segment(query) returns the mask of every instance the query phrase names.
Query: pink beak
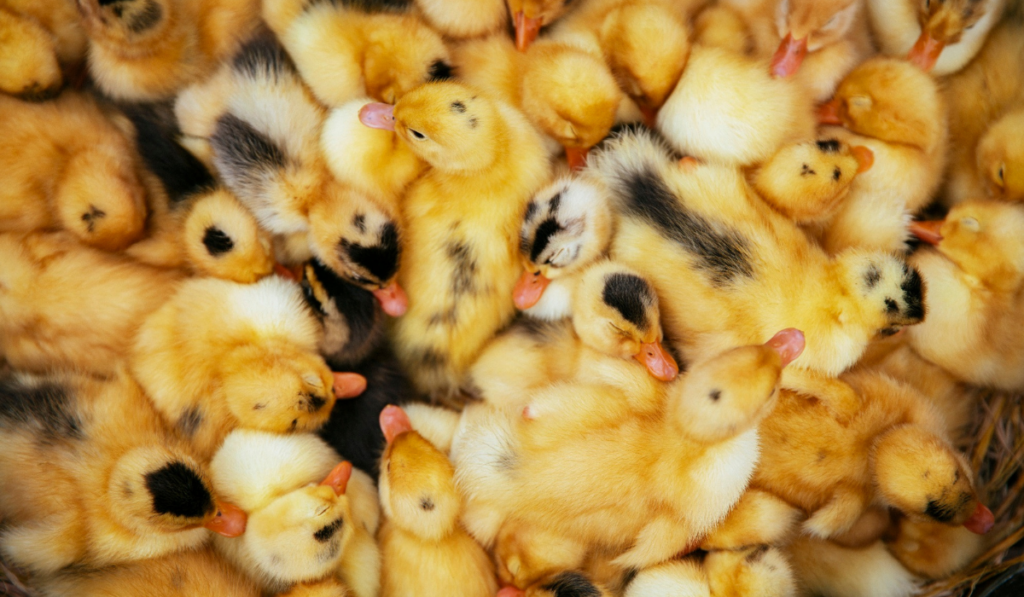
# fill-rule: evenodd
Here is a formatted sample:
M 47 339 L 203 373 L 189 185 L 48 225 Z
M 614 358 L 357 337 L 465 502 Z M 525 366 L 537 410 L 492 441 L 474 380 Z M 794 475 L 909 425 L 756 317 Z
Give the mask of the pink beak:
M 800 67 L 808 51 L 807 47 L 808 37 L 798 40 L 794 39 L 791 34 L 787 34 L 776 51 L 772 59 L 770 68 L 772 76 L 780 78 L 787 78 L 795 74 Z
M 969 519 L 965 522 L 963 526 L 975 534 L 984 534 L 988 532 L 994 524 L 994 515 L 987 507 L 979 502 L 975 511 Z
M 379 416 L 379 422 L 383 433 L 388 444 L 392 443 L 397 436 L 413 430 L 411 423 L 407 415 L 403 409 L 394 405 L 387 405 L 381 412 Z
M 931 221 L 912 221 L 908 228 L 911 233 L 920 240 L 931 245 L 937 245 L 942 241 L 943 237 L 941 233 L 941 229 L 944 223 L 944 220 L 933 220 Z
M 789 328 L 779 332 L 772 337 L 765 345 L 775 350 L 780 356 L 784 367 L 800 356 L 804 349 L 805 345 L 805 339 L 804 335 L 800 330 L 793 328 Z
M 678 366 L 673 357 L 666 351 L 661 342 L 656 342 L 641 344 L 641 351 L 634 358 L 645 365 L 650 374 L 657 379 L 661 381 L 672 381 L 678 374 Z
M 365 105 L 360 109 L 359 116 L 360 121 L 365 125 L 369 127 L 391 131 L 395 131 L 395 122 L 392 105 L 381 103 L 371 103 Z
M 516 284 L 513 291 L 513 300 L 516 307 L 521 310 L 527 309 L 535 305 L 541 298 L 550 281 L 539 272 L 533 272 L 526 270 L 519 279 Z
M 930 72 L 936 63 L 944 48 L 944 44 L 940 41 L 936 40 L 925 30 L 919 38 L 908 55 L 908 59 L 926 72 Z
M 408 299 L 406 294 L 396 281 L 395 281 L 383 288 L 371 291 L 380 303 L 384 312 L 393 317 L 400 317 L 407 311 L 408 305 Z

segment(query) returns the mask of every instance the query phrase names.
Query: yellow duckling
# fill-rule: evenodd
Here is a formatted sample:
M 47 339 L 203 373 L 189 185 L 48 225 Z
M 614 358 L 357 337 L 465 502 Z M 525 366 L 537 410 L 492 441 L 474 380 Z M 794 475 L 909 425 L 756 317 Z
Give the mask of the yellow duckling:
M 1010 201 L 1024 202 L 1024 149 L 1019 141 L 1024 133 L 1024 104 L 993 123 L 979 141 L 976 154 L 977 170 L 984 180 L 984 188 L 989 197 Z
M 44 99 L 56 93 L 69 78 L 72 84 L 77 84 L 87 54 L 87 39 L 76 4 L 63 0 L 5 0 L 0 8 L 0 38 L 4 38 L 6 51 L 0 61 L 0 91 L 27 99 Z
M 784 554 L 775 547 L 758 546 L 734 551 L 715 551 L 707 554 L 702 564 L 692 558 L 669 561 L 640 571 L 627 586 L 623 597 L 657 597 L 667 595 L 721 597 L 740 595 L 747 597 L 789 597 L 797 595 L 797 582 Z
M 426 21 L 447 38 L 457 40 L 491 35 L 506 29 L 508 22 L 508 12 L 504 0 L 415 0 L 416 6 Z

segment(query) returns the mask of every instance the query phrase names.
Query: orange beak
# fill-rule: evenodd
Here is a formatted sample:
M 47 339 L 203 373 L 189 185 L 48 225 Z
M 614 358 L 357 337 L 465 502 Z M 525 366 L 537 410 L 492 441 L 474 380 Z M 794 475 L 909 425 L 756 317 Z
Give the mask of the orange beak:
M 397 436 L 413 430 L 410 420 L 404 410 L 397 406 L 393 405 L 388 405 L 380 412 L 379 421 L 383 433 L 388 444 L 392 443 Z
M 391 131 L 395 130 L 394 106 L 382 103 L 370 103 L 365 105 L 360 109 L 359 116 L 360 121 L 367 127 Z
M 840 113 L 840 100 L 834 99 L 822 105 L 818 108 L 817 115 L 819 125 L 835 125 L 842 126 L 843 124 Z
M 543 24 L 542 18 L 534 18 L 526 17 L 524 11 L 519 11 L 514 16 L 514 22 L 516 33 L 516 48 L 521 52 L 525 52 L 530 45 L 535 41 Z
M 909 231 L 920 240 L 931 245 L 938 245 L 943 238 L 941 231 L 944 220 L 935 220 L 931 221 L 912 221 L 909 226 Z
M 643 117 L 644 123 L 648 128 L 655 129 L 657 124 L 658 109 L 643 105 L 637 105 Z
M 908 59 L 926 72 L 930 72 L 934 66 L 944 48 L 945 44 L 935 39 L 925 30 L 915 44 L 908 55 Z
M 856 146 L 851 148 L 851 152 L 858 163 L 858 168 L 857 173 L 859 174 L 870 170 L 873 165 L 874 159 L 874 154 L 869 148 L 862 146 Z
M 246 513 L 236 506 L 229 503 L 218 501 L 214 502 L 217 510 L 217 514 L 215 518 L 203 526 L 208 529 L 229 538 L 237 537 L 243 534 L 246 527 L 247 517 Z
M 343 399 L 356 397 L 362 394 L 365 390 L 367 385 L 367 381 L 365 377 L 357 373 L 339 372 L 333 372 L 333 390 L 337 399 Z
M 346 461 L 342 461 L 332 469 L 327 476 L 319 485 L 324 486 L 330 486 L 334 491 L 337 496 L 344 494 L 347 488 L 347 484 L 351 476 L 353 468 L 352 464 Z
M 642 343 L 640 352 L 633 357 L 643 364 L 652 376 L 661 381 L 672 381 L 678 374 L 678 367 L 674 359 L 664 348 L 660 341 L 656 341 L 651 343 Z
M 969 519 L 965 522 L 963 526 L 975 534 L 984 534 L 988 532 L 994 524 L 994 515 L 987 507 L 979 502 L 974 512 Z
M 566 155 L 571 171 L 575 172 L 586 166 L 587 157 L 589 150 L 588 148 L 570 147 L 565 148 Z
M 525 597 L 526 592 L 513 586 L 507 586 L 500 589 L 495 597 Z
M 513 300 L 517 309 L 522 310 L 528 309 L 536 304 L 541 298 L 546 288 L 549 284 L 551 280 L 543 276 L 540 271 L 534 272 L 526 270 L 519 279 L 516 284 L 513 291 Z
M 371 291 L 380 303 L 384 312 L 393 317 L 400 317 L 405 313 L 408 307 L 408 299 L 406 294 L 396 281 L 394 281 L 386 287 Z
M 782 366 L 785 367 L 794 360 L 803 352 L 805 345 L 805 339 L 804 335 L 800 330 L 793 328 L 787 328 L 774 335 L 765 345 L 774 350 L 780 355 L 782 362 Z
M 298 266 L 290 268 L 275 262 L 273 269 L 274 273 L 284 278 L 297 282 L 299 282 L 301 278 L 301 274 Z
M 791 34 L 787 34 L 773 56 L 770 67 L 770 72 L 774 77 L 783 78 L 787 78 L 795 74 L 800 67 L 808 51 L 807 45 L 808 37 L 798 40 L 794 39 Z

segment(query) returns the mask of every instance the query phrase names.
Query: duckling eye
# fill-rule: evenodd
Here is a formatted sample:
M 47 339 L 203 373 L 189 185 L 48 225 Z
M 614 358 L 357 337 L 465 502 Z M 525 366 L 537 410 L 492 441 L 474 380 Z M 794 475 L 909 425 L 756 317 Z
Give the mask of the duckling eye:
M 1000 165 L 1000 167 L 997 173 L 997 177 L 1000 183 L 1001 181 L 1001 184 L 1004 180 L 1004 175 L 1005 165 Z
M 961 226 L 971 231 L 978 231 L 980 227 L 978 221 L 974 218 L 969 217 L 964 217 L 960 221 Z
M 426 136 L 418 131 L 412 129 L 408 129 L 411 134 L 418 140 L 422 140 L 426 139 Z

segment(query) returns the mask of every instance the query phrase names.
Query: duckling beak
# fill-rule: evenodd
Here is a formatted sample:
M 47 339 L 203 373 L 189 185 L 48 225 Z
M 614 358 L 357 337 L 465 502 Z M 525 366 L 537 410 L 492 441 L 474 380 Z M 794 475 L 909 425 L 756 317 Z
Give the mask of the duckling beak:
M 360 110 L 359 119 L 364 125 L 369 127 L 391 131 L 395 131 L 395 122 L 392 105 L 381 103 L 372 103 L 364 105 Z
M 387 443 L 391 444 L 397 436 L 413 430 L 410 420 L 404 410 L 397 406 L 393 405 L 387 405 L 381 412 L 379 418 L 379 423 L 384 434 Z
M 856 146 L 851 148 L 851 152 L 858 163 L 857 173 L 859 174 L 870 170 L 873 165 L 874 159 L 874 154 L 869 148 L 862 146 Z
M 275 263 L 273 269 L 274 273 L 284 278 L 297 282 L 299 282 L 301 278 L 301 273 L 299 273 L 299 266 L 291 268 L 280 264 L 281 263 Z
M 787 328 L 774 335 L 765 345 L 778 353 L 781 358 L 783 368 L 798 357 L 803 352 L 805 345 L 805 339 L 804 335 L 800 330 L 793 328 Z
M 643 363 L 652 376 L 661 381 L 672 381 L 678 374 L 678 367 L 674 359 L 664 348 L 660 341 L 656 341 L 651 343 L 642 343 L 640 352 L 633 357 Z
M 344 494 L 347 488 L 347 484 L 351 476 L 353 468 L 352 464 L 347 461 L 343 461 L 332 469 L 325 479 L 318 485 L 323 486 L 328 486 L 332 488 L 337 496 Z
M 974 512 L 968 520 L 963 525 L 966 529 L 976 534 L 984 534 L 988 532 L 994 524 L 994 515 L 985 505 L 979 502 Z
M 566 147 L 565 149 L 566 155 L 571 171 L 575 172 L 585 167 L 589 148 L 571 147 Z
M 909 231 L 920 240 L 929 244 L 937 246 L 943 239 L 941 232 L 942 225 L 944 224 L 944 220 L 936 220 L 932 221 L 912 221 L 909 225 Z
M 908 59 L 926 72 L 930 72 L 934 66 L 944 48 L 944 43 L 935 39 L 928 31 L 923 31 L 921 35 L 909 53 Z
M 408 305 L 408 299 L 406 294 L 395 280 L 392 283 L 380 289 L 372 291 L 373 295 L 376 297 L 385 313 L 393 317 L 400 317 L 407 311 Z
M 654 108 L 646 105 L 638 105 L 638 108 L 642 115 L 644 123 L 649 128 L 654 130 L 657 126 L 657 122 L 658 108 Z
M 217 500 L 215 506 L 217 510 L 217 514 L 215 518 L 203 526 L 208 529 L 229 538 L 237 537 L 243 534 L 245 530 L 247 521 L 247 514 L 235 505 Z
M 837 98 L 819 106 L 817 113 L 818 123 L 821 125 L 835 125 L 842 126 L 843 124 L 840 113 L 840 100 Z
M 543 24 L 543 19 L 527 17 L 523 11 L 518 11 L 514 17 L 514 22 L 516 33 L 516 48 L 521 52 L 525 52 L 530 45 L 535 41 Z
M 496 597 L 525 597 L 525 593 L 524 591 L 513 586 L 506 586 L 499 590 Z
M 367 386 L 367 381 L 365 377 L 357 373 L 339 372 L 332 372 L 333 380 L 333 391 L 337 399 L 343 399 L 356 397 L 362 394 L 365 390 Z
M 522 310 L 528 309 L 536 304 L 541 298 L 546 288 L 549 284 L 551 280 L 542 275 L 540 271 L 534 272 L 526 270 L 519 279 L 516 284 L 513 291 L 513 300 L 517 309 Z
M 808 40 L 809 36 L 802 39 L 793 39 L 791 32 L 783 40 L 773 56 L 770 67 L 770 72 L 774 77 L 783 78 L 787 78 L 795 74 L 800 67 L 808 51 Z

